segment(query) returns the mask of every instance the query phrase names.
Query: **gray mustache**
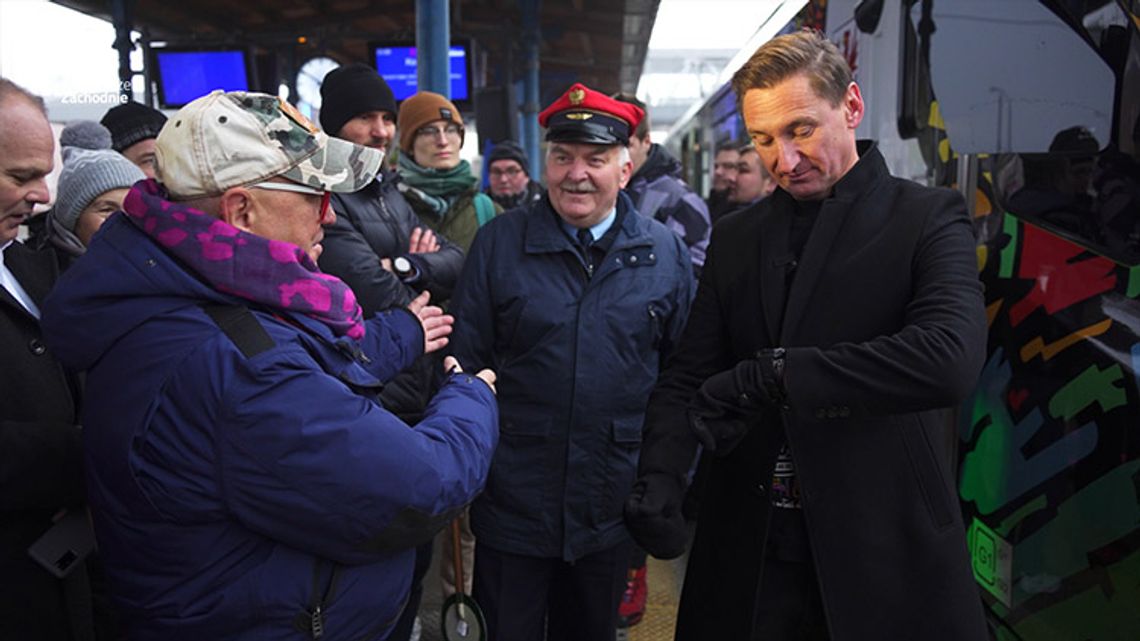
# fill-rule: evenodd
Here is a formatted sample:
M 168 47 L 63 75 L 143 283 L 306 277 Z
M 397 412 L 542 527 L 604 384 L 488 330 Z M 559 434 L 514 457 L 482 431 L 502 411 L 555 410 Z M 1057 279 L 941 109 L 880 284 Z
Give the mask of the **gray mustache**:
M 566 192 L 593 193 L 597 191 L 597 188 L 587 180 L 583 181 L 564 181 L 559 184 L 559 189 Z

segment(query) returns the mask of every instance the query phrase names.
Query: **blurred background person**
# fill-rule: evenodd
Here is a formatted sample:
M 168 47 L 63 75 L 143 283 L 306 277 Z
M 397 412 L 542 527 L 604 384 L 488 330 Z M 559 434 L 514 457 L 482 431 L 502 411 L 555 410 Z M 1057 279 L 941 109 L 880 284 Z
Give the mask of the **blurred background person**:
M 141 169 L 148 178 L 155 178 L 155 140 L 168 119 L 162 112 L 137 102 L 128 102 L 110 109 L 100 121 L 112 134 L 112 148 L 127 158 Z
M 498 142 L 487 156 L 489 186 L 486 192 L 505 211 L 518 206 L 526 206 L 542 198 L 546 192 L 542 185 L 530 177 L 528 170 L 528 159 L 523 149 L 515 141 Z
M 625 190 L 632 200 L 635 208 L 640 214 L 657 220 L 667 226 L 681 237 L 689 252 L 695 275 L 699 272 L 704 263 L 711 227 L 707 204 L 681 179 L 681 164 L 668 151 L 650 140 L 650 120 L 646 105 L 633 95 L 621 93 L 612 96 L 616 100 L 637 106 L 646 114 L 629 138 L 629 151 L 633 165 L 633 174 Z
M 109 216 L 120 209 L 130 187 L 135 183 L 146 178 L 144 172 L 122 155 L 112 150 L 112 136 L 105 127 L 95 121 L 78 121 L 67 126 L 60 135 L 63 165 L 57 185 L 55 205 L 46 215 L 46 238 L 66 259 L 64 264 L 83 254 L 95 233 Z
M 714 159 L 712 175 L 712 187 L 706 202 L 708 206 L 711 222 L 714 223 L 724 214 L 735 208 L 729 199 L 729 192 L 731 181 L 735 175 L 737 162 L 739 158 L 738 144 L 731 142 L 723 142 L 717 145 Z
M 457 243 L 466 253 L 479 227 L 501 212 L 501 208 L 478 190 L 478 180 L 467 161 L 460 158 L 459 151 L 463 145 L 465 132 L 461 114 L 452 102 L 440 94 L 424 91 L 407 98 L 400 106 L 397 122 L 400 146 L 398 168 L 403 181 L 400 188 L 420 220 L 434 231 Z
M 739 148 L 736 169 L 729 180 L 729 202 L 734 206 L 728 211 L 735 211 L 747 208 L 771 194 L 775 190 L 776 184 L 768 171 L 763 165 L 755 147 L 750 144 Z

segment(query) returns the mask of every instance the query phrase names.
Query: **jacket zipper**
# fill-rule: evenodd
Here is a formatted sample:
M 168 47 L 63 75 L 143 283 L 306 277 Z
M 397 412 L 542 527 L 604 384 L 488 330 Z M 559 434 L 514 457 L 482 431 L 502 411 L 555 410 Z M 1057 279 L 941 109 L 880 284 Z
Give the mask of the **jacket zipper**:
M 324 634 L 324 616 L 323 611 L 333 596 L 340 569 L 335 563 L 330 564 L 332 568 L 323 592 L 320 590 L 323 573 L 322 571 L 325 564 L 324 560 L 316 560 L 314 567 L 312 593 L 312 599 L 309 609 L 305 611 L 309 618 L 309 630 L 311 637 L 315 640 L 322 638 Z

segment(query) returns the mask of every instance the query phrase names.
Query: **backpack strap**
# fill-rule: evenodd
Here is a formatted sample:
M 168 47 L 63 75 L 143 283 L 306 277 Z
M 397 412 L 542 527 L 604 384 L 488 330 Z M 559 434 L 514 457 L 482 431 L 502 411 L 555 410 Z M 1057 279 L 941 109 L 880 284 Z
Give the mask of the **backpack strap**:
M 473 199 L 476 212 L 477 225 L 481 227 L 495 217 L 495 213 L 494 204 L 490 197 L 482 193 L 477 193 Z
M 248 308 L 242 305 L 232 305 L 212 303 L 201 305 L 204 312 L 210 317 L 238 348 L 246 358 L 251 358 L 270 349 L 276 345 L 264 328 Z

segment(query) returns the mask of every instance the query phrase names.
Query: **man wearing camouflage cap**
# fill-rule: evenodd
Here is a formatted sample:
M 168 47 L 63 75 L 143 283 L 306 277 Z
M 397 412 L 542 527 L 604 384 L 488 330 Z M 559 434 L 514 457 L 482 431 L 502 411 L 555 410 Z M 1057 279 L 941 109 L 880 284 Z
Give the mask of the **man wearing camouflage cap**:
M 286 103 L 266 94 L 216 92 L 192 102 L 171 118 L 156 140 L 157 179 L 140 182 L 45 303 L 43 313 L 46 338 L 63 362 L 87 373 L 84 444 L 93 520 L 113 595 L 133 638 L 194 639 L 283 638 L 383 639 L 407 598 L 415 546 L 430 537 L 481 488 L 498 435 L 492 372 L 470 376 L 453 370 L 414 431 L 374 400 L 383 383 L 419 355 L 446 345 L 451 319 L 422 300 L 364 319 L 351 289 L 317 269 L 322 225 L 330 223 L 329 192 L 353 192 L 373 179 L 381 161 L 379 152 L 325 136 Z
M 639 215 L 622 189 L 631 176 L 628 137 L 642 116 L 641 109 L 576 84 L 538 117 L 547 130 L 546 198 L 491 219 L 476 235 L 450 307 L 457 319 L 452 351 L 466 367 L 495 367 L 501 376 L 502 434 L 485 491 L 470 509 L 476 539 L 474 595 L 486 618 L 490 640 L 612 641 L 616 630 L 618 602 L 625 584 L 631 542 L 622 521 L 622 504 L 635 476 L 644 409 L 659 368 L 682 330 L 693 288 L 689 255 L 681 239 L 658 221 Z

